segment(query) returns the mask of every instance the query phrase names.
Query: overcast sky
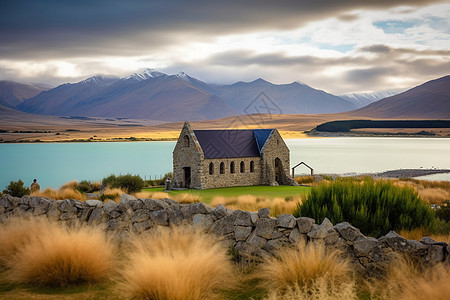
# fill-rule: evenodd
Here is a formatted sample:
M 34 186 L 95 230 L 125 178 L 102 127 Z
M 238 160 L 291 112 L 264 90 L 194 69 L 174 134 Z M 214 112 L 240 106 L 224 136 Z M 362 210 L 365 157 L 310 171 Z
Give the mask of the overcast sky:
M 411 87 L 450 73 L 450 5 L 449 1 L 399 0 L 344 0 L 244 1 L 195 1 L 79 0 L 75 1 L 49 0 L 0 0 L 0 80 L 13 80 L 57 85 L 66 82 L 76 82 L 96 74 L 124 76 L 146 68 L 153 68 L 172 75 L 181 71 L 208 83 L 232 83 L 238 81 L 251 81 L 260 77 L 275 83 L 303 82 L 313 87 L 337 94 L 349 92 L 364 92 Z

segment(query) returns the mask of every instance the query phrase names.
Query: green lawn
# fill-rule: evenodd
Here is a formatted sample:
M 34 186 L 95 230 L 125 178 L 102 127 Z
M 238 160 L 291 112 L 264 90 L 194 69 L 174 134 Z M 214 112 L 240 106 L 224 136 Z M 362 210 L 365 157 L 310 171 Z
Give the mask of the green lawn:
M 253 195 L 257 197 L 273 198 L 278 197 L 283 197 L 283 198 L 295 196 L 309 192 L 310 187 L 300 186 L 249 186 L 245 187 L 233 187 L 212 189 L 200 190 L 194 190 L 190 189 L 188 190 L 170 191 L 168 195 L 177 195 L 183 193 L 189 193 L 193 194 L 198 195 L 202 198 L 204 203 L 210 203 L 213 198 L 217 196 L 228 197 L 234 197 L 242 195 Z M 164 188 L 148 188 L 143 191 L 157 192 L 155 191 L 164 191 Z

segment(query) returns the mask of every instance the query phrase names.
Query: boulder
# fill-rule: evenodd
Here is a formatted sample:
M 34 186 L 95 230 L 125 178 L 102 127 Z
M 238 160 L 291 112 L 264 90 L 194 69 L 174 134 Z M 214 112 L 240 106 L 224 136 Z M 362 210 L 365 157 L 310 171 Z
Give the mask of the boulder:
M 213 226 L 213 232 L 217 235 L 223 236 L 224 235 L 234 232 L 234 227 L 235 215 L 231 215 L 224 217 L 216 221 L 215 222 Z
M 311 238 L 316 239 L 325 239 L 327 236 L 335 231 L 332 224 L 329 220 L 328 218 L 325 218 L 320 226 L 316 228 L 311 230 L 307 235 Z
M 313 224 L 315 224 L 315 220 L 311 218 L 305 217 L 299 217 L 301 218 L 297 218 L 297 224 L 300 233 L 307 233 L 311 231 L 313 227 Z
M 168 216 L 165 210 L 158 210 L 150 213 L 150 217 L 156 225 L 163 226 L 169 226 Z
M 90 215 L 95 208 L 96 207 L 85 207 L 82 211 L 80 218 L 81 221 L 85 222 L 89 219 Z
M 360 231 L 360 230 L 354 227 L 347 222 L 341 222 L 343 223 L 339 223 L 334 226 L 334 229 L 338 231 L 341 236 L 346 240 L 352 242 L 359 238 L 363 237 L 364 236 Z
M 51 221 L 58 221 L 61 213 L 59 209 L 60 205 L 58 202 L 54 201 L 54 202 L 50 204 L 47 213 L 47 218 Z
M 103 206 L 103 202 L 99 200 L 87 200 L 85 201 L 87 205 L 94 207 L 99 207 Z
M 209 207 L 205 204 L 201 202 L 199 203 L 188 204 L 189 210 L 191 215 L 200 214 L 207 214 L 213 211 L 213 209 Z
M 419 254 L 424 254 L 427 250 L 427 246 L 417 241 L 408 240 L 403 237 L 399 236 L 395 231 L 391 231 L 384 236 L 379 238 L 378 240 L 388 246 L 394 250 L 403 252 Z
M 234 228 L 235 240 L 238 241 L 245 241 L 251 233 L 252 231 L 252 227 L 244 226 L 235 226 Z
M 89 217 L 88 222 L 89 225 L 95 224 L 94 225 L 98 224 L 102 221 L 104 212 L 102 207 L 96 207 L 92 212 Z
M 152 222 L 151 220 L 147 220 L 139 223 L 134 223 L 132 226 L 133 231 L 136 233 L 140 233 L 151 228 L 152 226 Z
M 258 209 L 258 214 L 260 218 L 268 218 L 270 215 L 270 210 L 267 208 L 263 208 L 259 210 Z
M 161 200 L 155 199 L 140 199 L 148 210 L 153 211 L 167 209 L 169 208 L 169 205 L 165 202 Z
M 115 202 L 111 200 L 103 204 L 103 208 L 104 210 L 107 214 L 111 214 L 111 212 L 118 208 L 118 204 Z
M 259 220 L 258 220 L 256 224 L 255 233 L 257 236 L 262 237 L 266 239 L 270 239 L 272 237 L 272 233 L 275 227 L 278 223 L 278 220 L 274 218 L 263 218 Z
M 255 224 L 256 226 L 256 223 L 260 218 L 258 214 L 259 213 L 251 212 L 250 213 L 251 220 L 254 226 Z
M 249 236 L 246 241 L 249 244 L 255 245 L 259 248 L 263 248 L 266 245 L 267 241 L 267 240 L 263 238 L 256 235 L 255 231 L 253 231 Z
M 227 208 L 221 204 L 219 204 L 214 210 L 213 212 L 215 216 L 219 219 L 231 214 L 231 211 Z
M 354 241 L 353 243 L 353 247 L 355 251 L 355 254 L 359 257 L 365 256 L 369 256 L 369 253 L 376 247 L 381 247 L 382 243 L 378 240 L 376 238 L 370 237 L 360 237 L 360 238 Z
M 214 223 L 214 221 L 211 215 L 203 214 L 195 214 L 193 218 L 193 226 L 196 227 L 201 228 L 204 230 L 209 231 L 212 226 Z
M 134 211 L 132 216 L 131 218 L 131 222 L 134 223 L 139 223 L 148 220 L 150 217 L 150 212 L 147 210 L 143 209 L 139 209 L 135 211 Z
M 266 245 L 265 248 L 265 249 L 271 253 L 274 253 L 281 248 L 289 244 L 290 244 L 288 239 L 286 237 L 282 237 L 282 238 L 270 240 L 268 240 Z
M 237 210 L 233 212 L 233 215 L 235 215 L 235 220 L 234 225 L 237 226 L 252 226 L 253 224 L 252 219 L 251 221 L 251 216 L 250 212 L 239 210 Z
M 135 197 L 124 193 L 122 193 L 121 198 L 120 204 L 121 203 L 125 204 L 125 205 L 130 203 L 132 201 L 138 200 Z
M 278 227 L 290 228 L 294 228 L 296 224 L 296 218 L 289 214 L 284 214 L 282 215 L 277 216 L 277 218 L 279 222 L 277 226 Z
M 428 249 L 428 253 L 427 254 L 424 258 L 424 261 L 432 264 L 444 261 L 444 247 L 439 245 L 430 245 Z

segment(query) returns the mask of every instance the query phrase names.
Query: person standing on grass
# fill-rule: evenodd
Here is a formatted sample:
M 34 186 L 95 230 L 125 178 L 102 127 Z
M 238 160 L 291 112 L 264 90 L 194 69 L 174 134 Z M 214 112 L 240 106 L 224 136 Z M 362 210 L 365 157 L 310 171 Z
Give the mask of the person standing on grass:
M 169 191 L 170 190 L 171 178 L 169 177 L 167 177 L 165 181 L 165 191 Z
M 34 179 L 33 182 L 30 187 L 31 192 L 35 192 L 40 190 L 40 186 L 37 182 L 37 179 Z

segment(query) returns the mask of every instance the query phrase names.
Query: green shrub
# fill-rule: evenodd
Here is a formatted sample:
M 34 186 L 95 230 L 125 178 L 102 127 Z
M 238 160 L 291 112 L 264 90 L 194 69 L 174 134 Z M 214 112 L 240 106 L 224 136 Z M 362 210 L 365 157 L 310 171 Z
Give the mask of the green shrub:
M 88 193 L 92 192 L 96 190 L 95 184 L 91 182 L 86 180 L 82 180 L 82 181 L 78 183 L 77 190 L 81 192 L 82 193 Z
M 441 206 L 439 207 L 441 208 L 436 209 L 436 217 L 444 221 L 449 222 L 450 220 L 450 200 L 445 200 Z
M 103 202 L 105 202 L 107 200 L 113 200 L 118 197 L 120 196 L 120 195 L 116 193 L 110 194 L 106 194 L 102 193 L 98 198 L 98 200 L 99 200 Z
M 127 174 L 125 175 L 118 175 L 120 176 L 111 175 L 107 177 L 102 180 L 102 184 L 111 188 L 119 188 L 125 190 L 129 193 L 133 193 L 141 191 L 141 190 L 144 186 L 144 182 L 142 178 L 138 175 L 135 175 Z
M 20 178 L 17 182 L 11 181 L 10 182 L 10 183 L 3 192 L 4 194 L 8 194 L 15 197 L 21 197 L 25 195 L 29 195 L 31 192 L 29 188 L 23 186 L 24 184 L 22 180 L 21 182 Z
M 362 183 L 349 179 L 339 178 L 330 183 L 324 183 L 312 188 L 310 193 L 302 204 L 297 206 L 294 216 L 305 216 L 313 218 L 320 224 L 326 216 L 334 224 L 346 221 L 360 229 L 363 234 L 376 237 L 382 236 L 391 230 L 411 230 L 418 227 L 434 228 L 434 214 L 428 205 L 421 200 L 416 191 L 408 187 L 398 187 L 387 181 L 379 181 L 375 182 L 371 179 L 365 178 Z

